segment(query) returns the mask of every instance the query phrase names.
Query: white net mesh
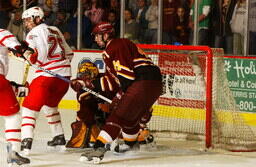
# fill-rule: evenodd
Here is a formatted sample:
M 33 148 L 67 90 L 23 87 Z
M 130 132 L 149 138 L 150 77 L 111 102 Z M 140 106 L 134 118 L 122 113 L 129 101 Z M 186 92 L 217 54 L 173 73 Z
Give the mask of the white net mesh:
M 255 128 L 248 124 L 244 117 L 247 113 L 240 111 L 230 88 L 226 73 L 224 69 L 224 55 L 222 49 L 208 49 L 201 47 L 195 47 L 155 45 L 152 47 L 143 45 L 142 48 L 154 61 L 161 69 L 163 77 L 163 93 L 154 107 L 153 116 L 149 124 L 149 128 L 153 131 L 158 132 L 167 132 L 172 137 L 198 138 L 206 140 L 211 143 L 211 147 L 226 149 L 236 151 L 251 151 L 256 149 L 255 145 L 256 141 L 254 130 Z M 211 121 L 207 121 L 205 114 L 211 112 L 209 106 L 209 100 L 212 104 Z M 209 63 L 211 55 L 213 59 L 212 64 L 212 75 L 207 75 L 207 70 L 211 70 Z M 212 83 L 212 91 L 207 90 Z M 211 125 L 212 129 L 206 126 L 207 122 Z M 204 136 L 211 135 L 210 139 Z M 212 94 L 212 99 L 208 97 Z M 213 82 L 211 83 L 211 78 Z

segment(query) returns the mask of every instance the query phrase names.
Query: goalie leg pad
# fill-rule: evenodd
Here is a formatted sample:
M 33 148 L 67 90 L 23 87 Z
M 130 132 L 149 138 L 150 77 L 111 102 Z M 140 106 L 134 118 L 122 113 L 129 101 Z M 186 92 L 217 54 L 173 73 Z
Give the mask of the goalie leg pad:
M 68 142 L 66 146 L 68 148 L 84 148 L 89 147 L 89 142 L 94 143 L 96 140 L 100 131 L 100 129 L 96 126 L 98 125 L 93 125 L 90 127 L 86 126 L 84 122 L 80 121 L 76 121 L 71 124 L 72 131 L 72 135 L 70 140 Z
M 87 131 L 89 130 L 85 124 L 81 121 L 76 121 L 71 124 L 72 134 L 71 138 L 70 139 L 66 145 L 67 148 L 83 148 L 85 144 L 86 146 L 86 141 L 84 141 L 86 137 L 85 136 Z
M 100 128 L 96 125 L 92 125 L 91 130 L 90 138 L 90 142 L 96 142 L 96 140 L 100 132 Z

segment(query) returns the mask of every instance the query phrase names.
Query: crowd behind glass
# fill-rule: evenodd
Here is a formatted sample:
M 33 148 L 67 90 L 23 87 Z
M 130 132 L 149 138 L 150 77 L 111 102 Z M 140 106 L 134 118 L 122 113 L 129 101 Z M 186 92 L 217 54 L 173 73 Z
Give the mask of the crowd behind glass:
M 256 55 L 256 49 L 255 45 L 256 37 L 256 0 L 249 0 L 249 4 L 246 0 L 198 0 L 198 8 L 194 7 L 194 0 L 163 0 L 162 17 L 162 44 L 172 44 L 193 45 L 194 14 L 198 12 L 198 45 L 206 45 L 212 47 L 223 48 L 226 54 L 239 55 L 244 55 L 245 34 L 248 35 L 248 53 L 251 55 Z M 125 4 L 124 17 L 124 37 L 130 39 L 136 43 L 151 44 L 157 43 L 157 34 L 159 16 L 158 7 L 158 0 L 124 0 Z M 108 21 L 114 26 L 117 36 L 120 36 L 120 10 L 121 12 L 120 0 L 81 0 L 82 12 L 82 16 L 81 20 L 82 26 L 82 39 L 81 44 L 82 48 L 98 49 L 91 36 L 91 31 L 94 25 L 102 21 Z M 27 8 L 36 5 L 42 7 L 45 13 L 45 24 L 57 26 L 63 33 L 66 40 L 73 49 L 77 49 L 77 8 L 78 4 L 76 0 L 26 0 Z M 23 40 L 23 29 L 21 16 L 23 8 L 23 0 L 1 0 L 0 5 L 0 27 L 7 29 L 17 36 L 19 40 Z M 250 7 L 249 14 L 246 16 L 247 7 L 248 3 Z M 249 16 L 248 23 L 246 17 Z M 197 8 L 197 12 L 193 11 Z

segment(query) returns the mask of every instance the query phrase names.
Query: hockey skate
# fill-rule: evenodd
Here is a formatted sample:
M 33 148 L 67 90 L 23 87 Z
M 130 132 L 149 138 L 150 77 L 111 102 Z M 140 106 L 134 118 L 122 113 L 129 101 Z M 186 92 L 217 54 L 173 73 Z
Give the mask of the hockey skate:
M 103 146 L 97 147 L 97 140 L 95 144 L 97 148 L 92 149 L 88 149 L 81 155 L 80 160 L 81 162 L 85 162 L 87 161 L 91 162 L 95 164 L 99 164 L 100 162 L 103 158 L 106 152 L 110 150 L 110 144 L 106 144 Z
M 22 140 L 21 143 L 21 150 L 24 155 L 29 155 L 31 150 L 32 146 L 33 139 L 31 138 L 26 138 Z
M 140 150 L 140 151 L 148 148 L 149 147 L 153 147 L 155 145 L 154 140 L 153 134 L 152 136 L 147 128 L 142 128 L 144 129 L 141 129 L 138 136 L 136 141 L 127 141 L 120 139 L 117 142 L 117 144 L 114 148 L 114 152 L 115 154 L 124 153 L 128 151 L 136 151 Z
M 136 151 L 140 149 L 140 145 L 139 145 L 138 141 L 128 141 L 118 140 L 118 142 L 116 146 L 114 148 L 114 153 L 117 154 L 124 153 L 128 151 Z
M 147 136 L 148 137 L 142 140 L 138 140 L 139 144 L 149 144 L 154 142 L 154 136 L 150 134 L 151 135 Z
M 7 162 L 9 167 L 15 166 L 16 165 L 20 166 L 24 166 L 30 163 L 30 160 L 27 158 L 23 157 L 16 152 L 17 151 L 12 151 L 11 146 L 11 144 L 8 144 L 7 147 L 7 154 L 8 152 L 7 158 Z
M 140 146 L 140 151 L 148 151 L 154 149 L 152 150 L 156 149 L 156 144 L 154 140 L 154 137 L 147 128 L 144 128 L 140 130 L 137 140 Z
M 146 144 L 153 143 L 154 141 L 154 136 L 150 134 L 149 130 L 146 128 L 144 128 L 140 130 L 137 140 L 139 143 L 140 144 Z
M 61 151 L 65 150 L 66 149 L 65 144 L 66 146 L 66 141 L 64 136 L 63 134 L 61 135 L 55 136 L 52 140 L 47 142 L 48 147 L 50 150 Z

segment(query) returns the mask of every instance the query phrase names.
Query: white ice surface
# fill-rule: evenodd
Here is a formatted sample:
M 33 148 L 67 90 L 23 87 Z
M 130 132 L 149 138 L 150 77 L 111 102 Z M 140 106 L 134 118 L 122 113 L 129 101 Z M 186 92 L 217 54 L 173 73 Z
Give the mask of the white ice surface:
M 30 156 L 31 160 L 30 167 L 86 167 L 96 166 L 103 167 L 145 167 L 143 166 L 152 167 L 255 167 L 256 161 L 256 153 L 252 152 L 246 153 L 236 153 L 220 151 L 204 151 L 203 147 L 203 143 L 192 141 L 179 141 L 171 139 L 156 139 L 156 147 L 148 150 L 143 150 L 135 152 L 129 152 L 122 155 L 115 155 L 111 152 L 107 152 L 101 164 L 97 165 L 80 162 L 79 159 L 83 151 L 66 151 L 58 152 L 47 149 L 46 142 L 51 139 L 50 131 L 43 113 L 43 111 L 39 117 L 35 131 L 35 139 L 32 147 L 32 151 Z M 70 123 L 75 119 L 75 111 L 62 110 L 61 113 L 65 134 L 67 141 L 71 135 Z M 0 167 L 6 167 L 6 151 L 4 140 L 4 124 L 3 119 L 0 119 L 1 134 L 0 135 Z

